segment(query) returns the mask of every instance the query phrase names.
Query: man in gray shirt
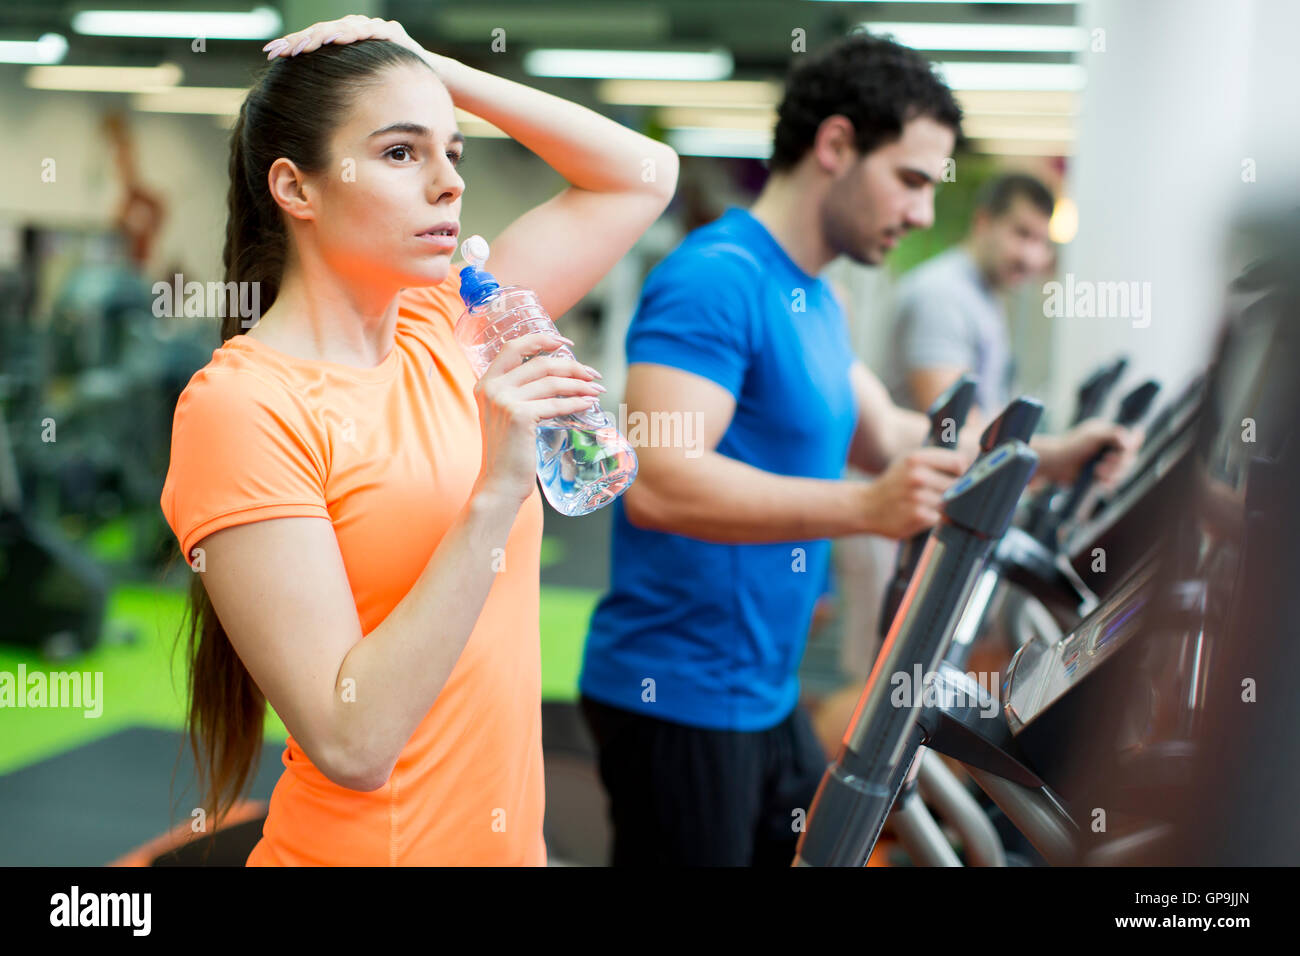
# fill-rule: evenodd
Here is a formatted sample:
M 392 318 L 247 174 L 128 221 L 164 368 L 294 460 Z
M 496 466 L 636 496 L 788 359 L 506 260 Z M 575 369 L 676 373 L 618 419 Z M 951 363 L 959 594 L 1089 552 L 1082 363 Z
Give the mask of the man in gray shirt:
M 923 411 L 965 371 L 978 376 L 977 406 L 970 421 L 977 426 L 995 415 L 1009 402 L 1014 371 L 1005 311 L 1000 297 L 1046 269 L 1052 257 L 1047 229 L 1053 208 L 1053 196 L 1039 180 L 1025 174 L 1008 174 L 987 182 L 978 195 L 971 229 L 963 242 L 912 270 L 900 283 L 893 324 L 890 387 L 897 404 Z

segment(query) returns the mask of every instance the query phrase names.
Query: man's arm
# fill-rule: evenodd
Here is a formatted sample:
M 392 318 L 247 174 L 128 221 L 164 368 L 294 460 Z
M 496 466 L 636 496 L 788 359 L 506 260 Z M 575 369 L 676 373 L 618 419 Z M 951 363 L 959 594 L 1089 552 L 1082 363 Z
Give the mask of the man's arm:
M 859 410 L 859 419 L 850 450 L 849 463 L 869 473 L 879 473 L 891 462 L 922 446 L 931 428 L 926 415 L 895 405 L 881 381 L 860 361 L 855 361 L 851 368 L 851 376 Z M 965 426 L 959 434 L 959 448 L 968 464 L 976 455 L 980 424 L 973 408 Z
M 907 293 L 900 296 L 892 326 L 895 343 L 895 361 L 901 363 L 903 384 L 912 408 L 924 412 L 963 374 L 972 371 L 976 363 L 976 351 L 972 338 L 972 324 L 960 299 L 954 297 L 953 290 L 931 279 L 921 286 L 913 285 Z M 987 422 L 987 416 L 1001 410 L 980 410 L 977 406 L 972 407 L 965 424 L 976 437 Z
M 726 543 L 748 543 L 811 539 L 872 532 L 895 538 L 907 537 L 936 523 L 942 493 L 967 464 L 965 455 L 940 449 L 925 449 L 898 459 L 876 482 L 868 483 L 775 475 L 721 454 L 714 450 L 731 423 L 736 401 L 727 389 L 703 377 L 671 367 L 636 362 L 629 367 L 626 401 L 630 421 L 654 422 L 651 413 L 679 413 L 683 426 L 678 435 L 692 440 L 664 443 L 660 434 L 637 444 L 640 472 L 624 498 L 628 520 L 642 528 Z
M 968 342 L 961 307 L 949 299 L 945 289 L 927 289 L 924 295 L 917 293 L 895 318 L 895 334 L 901 337 L 900 359 L 908 365 L 906 381 L 918 408 L 927 408 L 964 372 L 972 368 L 974 355 Z M 1134 463 L 1142 434 L 1101 420 L 1089 420 L 1060 435 L 1034 435 L 1029 444 L 1040 458 L 1035 480 L 1071 483 L 1084 463 L 1100 452 L 1107 452 L 1097 470 L 1096 478 L 1102 486 L 1113 485 Z M 866 422 L 869 404 L 875 404 L 874 420 L 890 420 L 892 414 L 879 407 L 890 400 L 879 382 L 864 368 L 858 374 L 866 404 L 859 400 Z M 982 410 L 973 406 L 960 436 L 961 448 L 978 454 L 978 436 L 998 409 Z M 863 467 L 881 452 L 880 439 L 873 443 L 867 434 L 852 463 Z M 915 426 L 901 424 L 886 432 L 906 448 L 915 439 Z
M 927 409 L 969 369 L 953 365 L 944 365 L 910 369 L 907 375 L 908 386 L 916 408 Z M 987 422 L 984 414 L 978 405 L 972 405 L 966 420 L 967 426 L 977 433 L 982 431 Z
M 1040 457 L 1036 478 L 1059 483 L 1072 482 L 1084 464 L 1096 454 L 1107 452 L 1097 468 L 1096 479 L 1103 487 L 1115 484 L 1132 466 L 1141 443 L 1141 433 L 1098 419 L 1093 419 L 1078 425 L 1061 435 L 1038 434 L 1032 437 L 1029 444 Z M 909 374 L 914 394 L 925 398 L 926 408 L 962 374 L 963 370 L 953 367 L 915 370 Z M 961 446 L 978 454 L 976 443 L 988 421 L 977 406 L 972 406 L 960 437 Z
M 1058 484 L 1068 484 L 1074 481 L 1084 464 L 1098 454 L 1105 453 L 1096 470 L 1095 479 L 1101 487 L 1112 487 L 1127 474 L 1135 462 L 1145 433 L 1139 428 L 1130 429 L 1109 421 L 1093 418 L 1082 422 L 1060 435 L 1034 435 L 1029 445 L 1039 456 L 1038 476 Z

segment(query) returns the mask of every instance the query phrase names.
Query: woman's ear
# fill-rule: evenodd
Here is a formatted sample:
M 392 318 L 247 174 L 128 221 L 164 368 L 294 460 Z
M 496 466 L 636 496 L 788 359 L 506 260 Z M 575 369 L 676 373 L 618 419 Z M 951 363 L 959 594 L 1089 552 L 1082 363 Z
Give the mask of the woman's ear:
M 281 157 L 275 160 L 268 172 L 268 186 L 274 202 L 290 216 L 305 221 L 314 220 L 314 195 L 309 193 L 304 173 L 289 159 Z

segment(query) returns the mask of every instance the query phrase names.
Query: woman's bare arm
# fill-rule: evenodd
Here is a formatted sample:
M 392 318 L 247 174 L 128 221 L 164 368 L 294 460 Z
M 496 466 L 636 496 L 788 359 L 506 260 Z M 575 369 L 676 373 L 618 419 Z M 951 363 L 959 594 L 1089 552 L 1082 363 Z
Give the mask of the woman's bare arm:
M 424 54 L 447 87 L 456 105 L 488 121 L 533 152 L 568 182 L 568 186 L 556 196 L 517 217 L 492 243 L 491 269 L 501 280 L 533 289 L 550 314 L 557 317 L 568 311 L 621 259 L 670 202 L 675 191 L 679 167 L 676 151 L 585 107 L 446 58 Z
M 479 493 L 465 505 L 413 587 L 387 618 L 364 639 L 334 531 L 327 519 L 304 517 L 274 519 L 220 530 L 199 542 L 205 553 L 203 583 L 233 647 L 288 729 L 317 767 L 336 784 L 356 790 L 374 790 L 384 785 L 400 752 L 442 688 L 466 644 L 494 579 L 492 549 L 505 547 L 518 505 Z

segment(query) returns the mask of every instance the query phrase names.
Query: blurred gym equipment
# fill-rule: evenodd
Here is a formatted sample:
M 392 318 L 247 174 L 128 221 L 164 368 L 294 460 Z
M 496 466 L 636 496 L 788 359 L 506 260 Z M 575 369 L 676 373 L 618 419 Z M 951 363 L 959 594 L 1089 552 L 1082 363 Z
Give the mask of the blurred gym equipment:
M 1253 276 L 1262 291 L 1229 325 L 1219 360 L 1207 379 L 1200 416 L 1185 391 L 1126 486 L 1100 512 L 1068 533 L 1061 550 L 1072 566 L 1085 565 L 1099 606 L 1059 642 L 1035 637 L 1017 652 L 998 699 L 939 657 L 952 636 L 992 542 L 979 554 L 968 544 L 964 563 L 946 547 L 963 517 L 952 512 L 977 481 L 974 473 L 949 492 L 944 523 L 932 537 L 899 617 L 809 816 L 797 862 L 808 865 L 861 865 L 872 852 L 881 825 L 922 744 L 958 760 L 1047 861 L 1054 864 L 1223 861 L 1293 863 L 1298 846 L 1290 819 L 1300 782 L 1296 773 L 1261 773 L 1263 765 L 1292 768 L 1294 761 L 1269 757 L 1265 748 L 1293 748 L 1278 717 L 1296 712 L 1290 694 L 1272 693 L 1269 708 L 1254 707 L 1257 685 L 1277 673 L 1275 662 L 1296 660 L 1287 611 L 1295 603 L 1293 570 L 1300 523 L 1294 493 L 1296 431 L 1300 424 L 1300 303 L 1293 267 L 1272 272 L 1273 286 Z M 934 693 L 910 708 L 888 706 L 890 677 L 926 660 L 938 665 Z M 1108 541 L 1114 563 L 1095 561 L 1098 541 Z M 1294 264 L 1300 241 L 1285 246 Z M 1224 773 L 1225 758 L 1241 769 Z

